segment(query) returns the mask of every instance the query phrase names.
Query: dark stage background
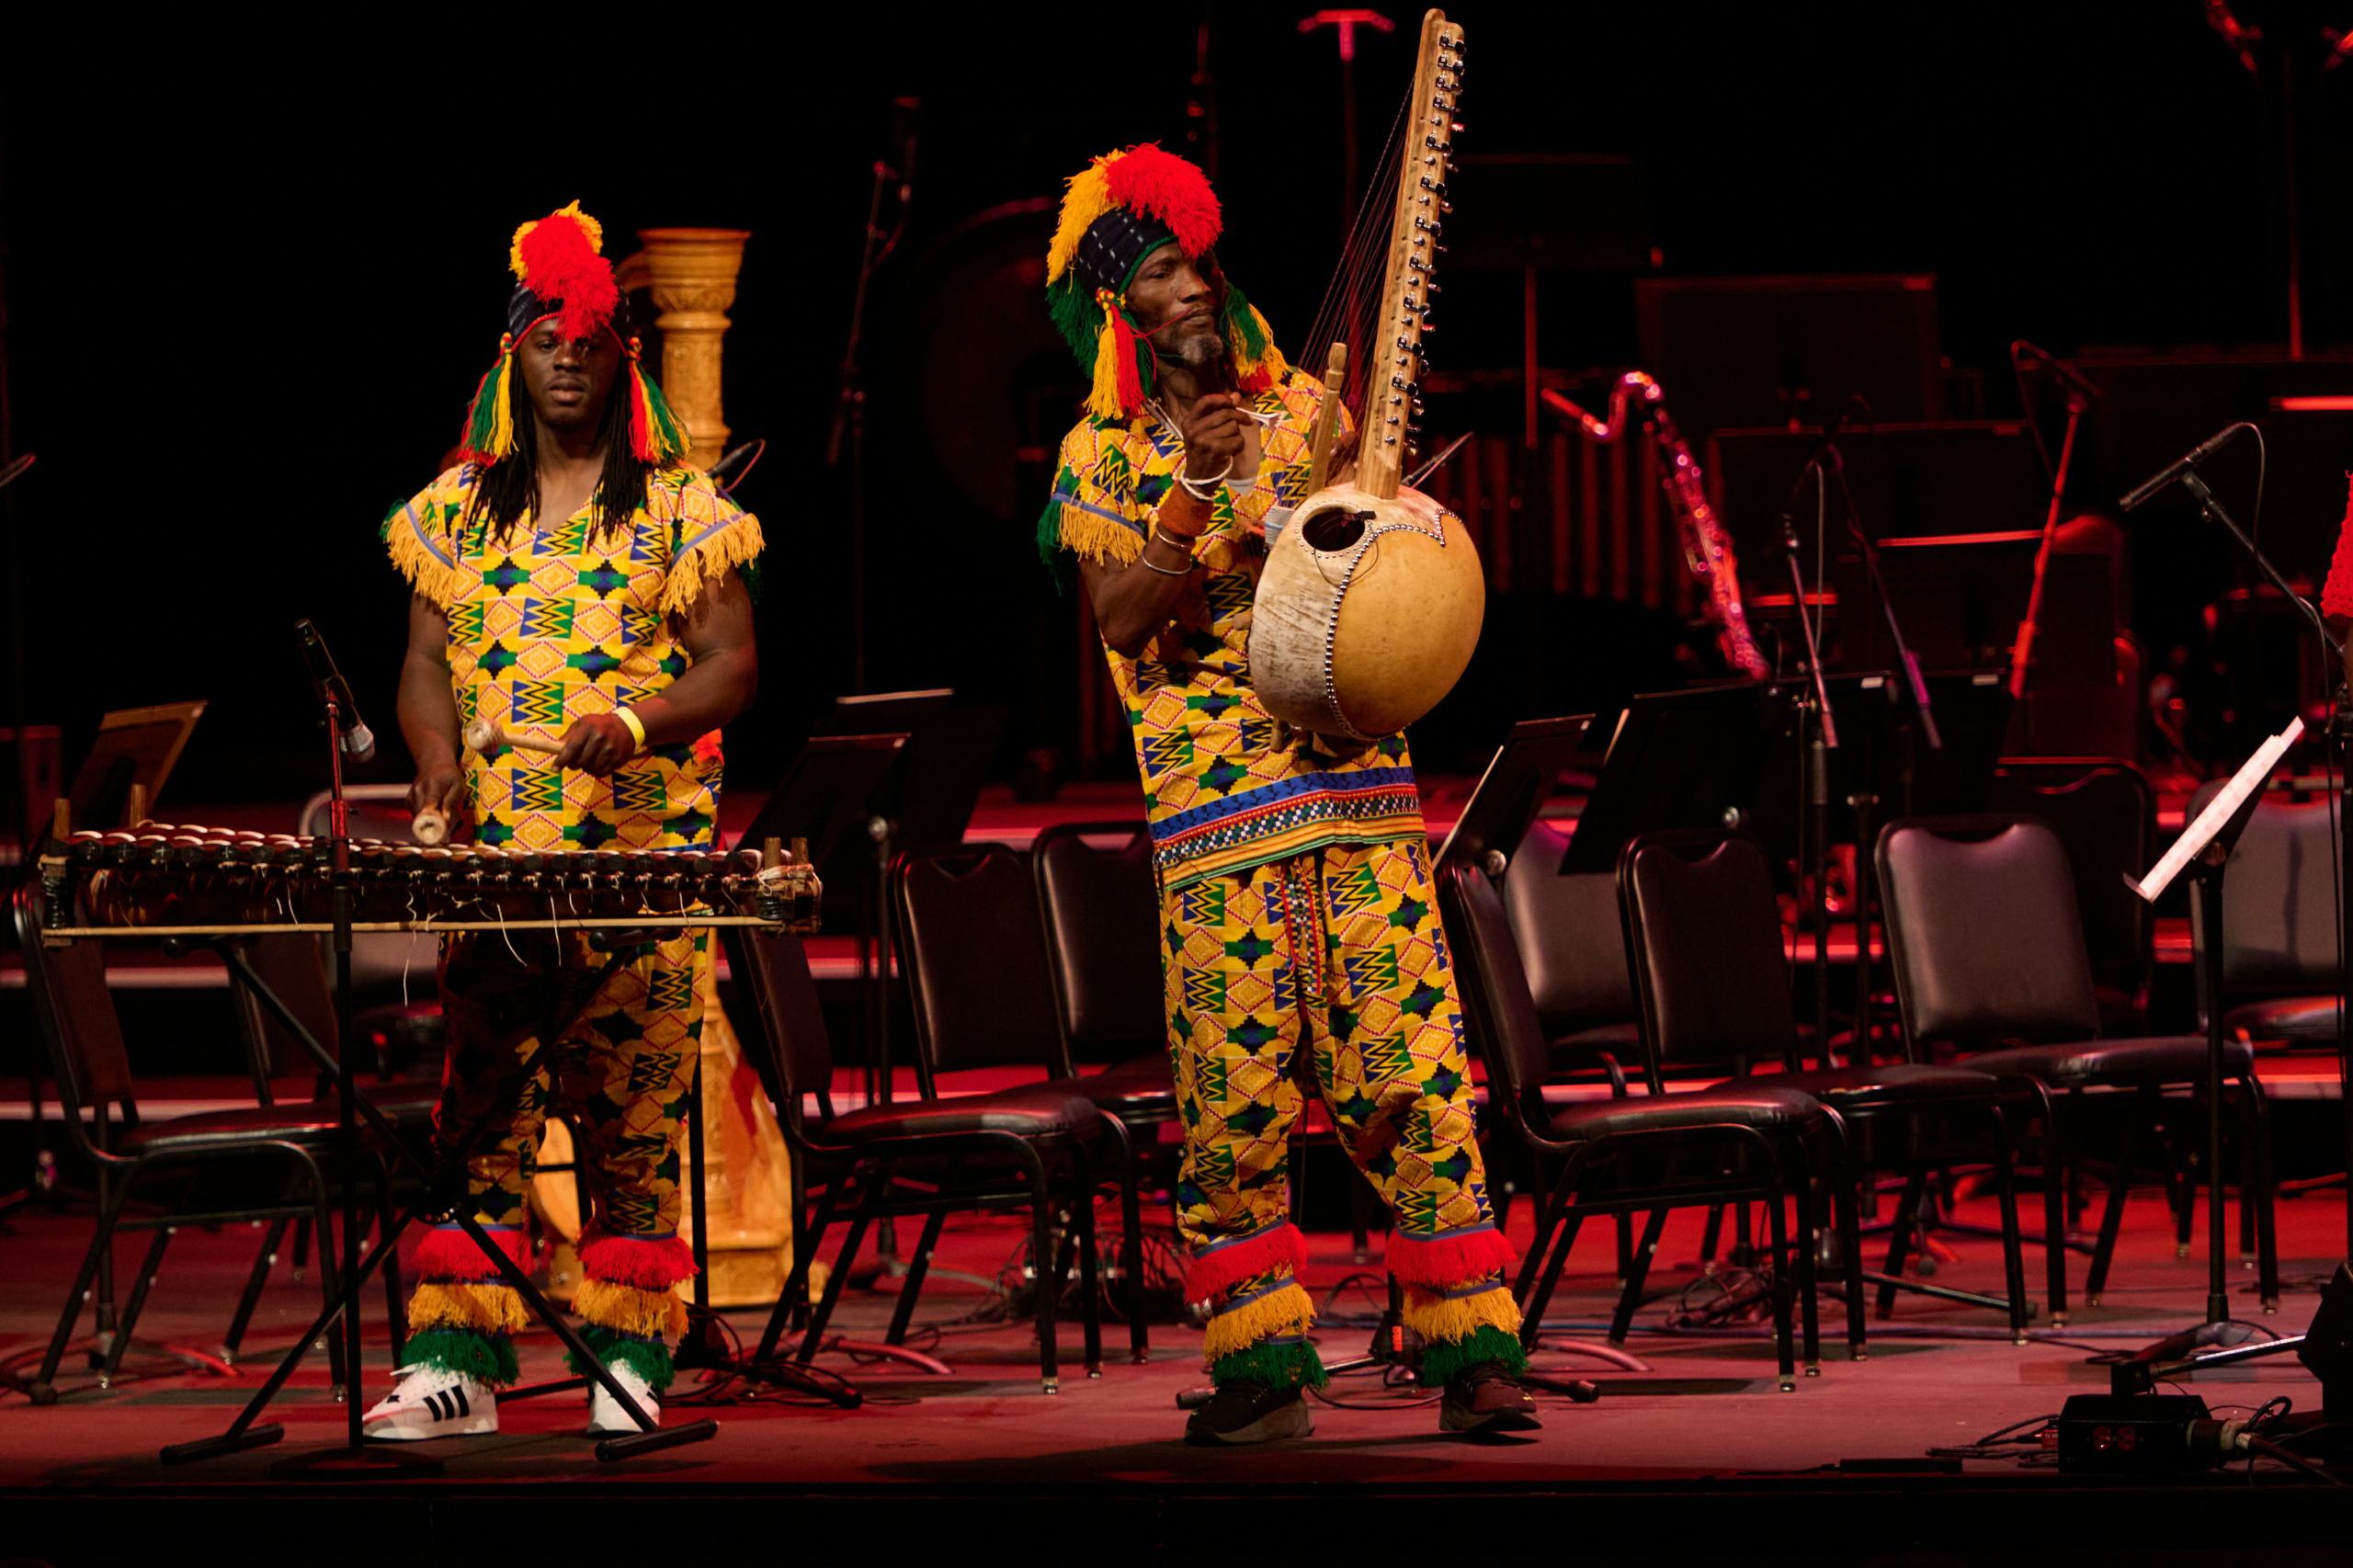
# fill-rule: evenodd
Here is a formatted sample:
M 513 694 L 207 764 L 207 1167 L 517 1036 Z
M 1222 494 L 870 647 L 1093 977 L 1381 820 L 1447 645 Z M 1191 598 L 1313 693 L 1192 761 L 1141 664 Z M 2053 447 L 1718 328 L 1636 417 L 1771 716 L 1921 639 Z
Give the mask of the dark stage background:
M 322 782 L 304 681 L 287 625 L 306 614 L 326 630 L 381 733 L 391 733 L 404 595 L 375 540 L 378 518 L 429 479 L 497 338 L 513 226 L 577 197 L 625 255 L 638 227 L 718 224 L 753 231 L 725 353 L 728 421 L 771 445 L 740 495 L 768 529 L 760 704 L 730 732 L 733 779 L 760 784 L 852 675 L 846 490 L 821 460 L 872 160 L 888 152 L 894 94 L 923 100 L 914 217 L 870 303 L 870 690 L 948 684 L 1011 710 L 998 771 L 1035 746 L 1075 756 L 1079 653 L 1074 609 L 1037 565 L 1029 540 L 1048 470 L 1006 452 L 978 496 L 944 470 L 931 428 L 1007 430 L 1007 395 L 1051 396 L 1076 368 L 1038 348 L 1041 307 L 943 290 L 1028 229 L 974 215 L 1052 196 L 1092 153 L 1149 138 L 1203 158 L 1212 120 L 1229 267 L 1295 351 L 1336 256 L 1342 199 L 1336 41 L 1295 28 L 1304 6 L 645 13 L 627 28 L 382 12 L 333 40 L 296 23 L 147 30 L 121 18 L 11 37 L 0 72 L 0 198 L 13 444 L 40 460 L 13 495 L 27 721 L 64 724 L 69 767 L 104 709 L 199 697 L 213 702 L 171 791 L 177 800 L 295 798 Z M 1771 7 L 1494 6 L 1470 2 L 1465 151 L 1626 153 L 1639 157 L 1663 276 L 1932 270 L 1946 355 L 1983 375 L 1988 414 L 2016 413 L 2006 344 L 2276 345 L 2287 335 L 2276 101 L 2239 69 L 2196 5 Z M 1499 604 L 1473 680 L 1415 736 L 1426 767 L 1467 767 L 1513 718 L 1613 704 L 1632 686 L 1673 679 L 1675 628 L 1619 607 L 1525 595 Z M 2308 341 L 2353 341 L 2353 69 L 2324 78 L 2302 105 Z M 1547 366 L 1620 365 L 1637 358 L 1631 273 L 1545 275 L 1540 357 Z M 1517 275 L 1447 276 L 1440 368 L 1513 367 L 1519 358 Z M 2183 624 L 2234 570 L 2219 545 L 2141 539 L 2143 615 Z M 1397 10 L 1397 35 L 1360 34 L 1358 69 L 1368 165 L 1405 85 L 1416 12 Z M 2318 577 L 2335 517 L 2272 521 L 2292 569 Z M 2246 4 L 2242 15 L 2299 39 L 2353 9 Z M 395 743 L 372 775 L 406 777 Z

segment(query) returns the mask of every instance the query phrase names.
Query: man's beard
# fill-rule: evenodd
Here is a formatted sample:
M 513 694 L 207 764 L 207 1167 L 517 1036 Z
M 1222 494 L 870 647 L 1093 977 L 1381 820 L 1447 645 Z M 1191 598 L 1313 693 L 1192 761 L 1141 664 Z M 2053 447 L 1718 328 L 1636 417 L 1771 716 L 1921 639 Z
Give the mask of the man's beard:
M 1223 358 L 1226 346 L 1215 334 L 1204 333 L 1185 338 L 1177 347 L 1176 358 L 1186 368 L 1198 371 L 1210 368 Z

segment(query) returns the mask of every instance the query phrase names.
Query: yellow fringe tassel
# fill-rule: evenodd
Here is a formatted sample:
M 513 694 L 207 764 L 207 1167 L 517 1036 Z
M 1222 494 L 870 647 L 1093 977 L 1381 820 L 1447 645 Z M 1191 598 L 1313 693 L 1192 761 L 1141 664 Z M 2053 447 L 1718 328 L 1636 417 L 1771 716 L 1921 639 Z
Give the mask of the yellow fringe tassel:
M 1213 1363 L 1277 1334 L 1306 1332 L 1313 1318 L 1313 1301 L 1305 1290 L 1294 1283 L 1211 1318 L 1206 1329 L 1203 1346 L 1204 1360 Z
M 512 1335 L 529 1328 L 530 1321 L 517 1291 L 505 1284 L 452 1283 L 420 1283 L 415 1287 L 408 1308 L 408 1326 L 412 1333 L 438 1328 L 460 1328 Z
M 1124 153 L 1115 153 L 1094 160 L 1086 168 L 1070 178 L 1060 210 L 1056 232 L 1049 246 L 1048 284 L 1057 281 L 1073 263 L 1086 233 L 1093 222 L 1113 205 L 1109 193 L 1107 166 Z
M 737 567 L 756 559 L 766 547 L 758 521 L 751 514 L 744 514 L 671 563 L 659 608 L 665 615 L 683 612 L 692 604 L 706 582 L 717 582 L 728 569 Z
M 673 1292 L 647 1290 L 586 1277 L 573 1296 L 572 1310 L 587 1323 L 642 1337 L 674 1338 L 683 1334 L 688 1322 L 686 1303 Z
M 418 593 L 446 611 L 463 592 L 462 575 L 456 568 L 443 564 L 424 543 L 410 516 L 405 511 L 393 520 L 387 540 L 392 562 Z
M 503 460 L 513 454 L 517 444 L 513 420 L 512 397 L 508 383 L 516 371 L 511 351 L 502 356 L 501 371 L 494 386 L 486 390 L 484 395 L 494 396 L 492 438 L 489 455 L 495 460 Z
M 1500 1288 L 1472 1296 L 1452 1299 L 1409 1286 L 1403 1312 L 1405 1324 L 1427 1341 L 1459 1341 L 1469 1337 L 1477 1328 L 1488 1325 L 1516 1335 L 1521 1328 L 1521 1316 L 1509 1288 Z
M 1127 524 L 1066 505 L 1061 509 L 1060 543 L 1065 548 L 1084 559 L 1108 564 L 1131 565 L 1141 556 L 1146 540 Z
M 1115 308 L 1106 312 L 1104 324 L 1098 332 L 1091 390 L 1087 406 L 1090 413 L 1100 417 L 1121 420 L 1127 417 L 1119 392 L 1120 356 L 1121 351 L 1119 334 L 1114 325 Z

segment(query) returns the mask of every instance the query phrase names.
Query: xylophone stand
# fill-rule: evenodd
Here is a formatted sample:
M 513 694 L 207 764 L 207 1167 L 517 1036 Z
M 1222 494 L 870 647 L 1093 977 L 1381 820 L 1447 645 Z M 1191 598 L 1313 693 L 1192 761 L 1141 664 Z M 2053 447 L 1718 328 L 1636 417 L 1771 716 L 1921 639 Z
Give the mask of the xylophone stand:
M 339 1103 L 339 1154 L 343 1166 L 343 1270 L 338 1291 L 223 1435 L 163 1449 L 162 1462 L 179 1463 L 274 1443 L 285 1436 L 282 1424 L 255 1422 L 324 1333 L 339 1325 L 345 1336 L 347 1442 L 344 1447 L 280 1460 L 270 1469 L 282 1479 L 342 1480 L 405 1477 L 439 1472 L 441 1461 L 389 1446 L 365 1444 L 361 1436 L 363 1373 L 358 1292 L 368 1278 L 395 1248 L 402 1231 L 430 1210 L 447 1210 L 538 1320 L 549 1327 L 641 1428 L 635 1435 L 600 1440 L 595 1450 L 602 1461 L 709 1438 L 718 1426 L 708 1419 L 662 1428 L 468 1211 L 464 1175 L 474 1148 L 504 1117 L 483 1117 L 443 1166 L 423 1158 L 374 1104 L 358 1097 L 351 1061 L 351 970 L 354 915 L 339 707 L 334 687 L 323 680 L 318 687 L 331 753 L 332 945 L 335 957 L 335 1003 L 340 1050 L 331 1054 L 313 1038 L 230 939 L 215 944 L 226 967 L 336 1082 Z M 362 1260 L 358 1241 L 368 1221 L 358 1202 L 357 1118 L 364 1114 L 387 1149 L 426 1178 L 426 1193 L 393 1222 Z M 517 1103 L 555 1046 L 591 1004 L 631 949 L 626 942 L 614 946 L 596 982 L 559 1026 L 541 1029 L 537 1046 L 513 1082 Z
M 346 1271 L 335 1297 L 321 1312 L 226 1431 L 216 1437 L 165 1448 L 159 1456 L 165 1464 L 181 1463 L 272 1444 L 285 1437 L 282 1424 L 256 1422 L 320 1336 L 343 1315 L 356 1317 L 360 1290 L 413 1221 L 444 1212 L 463 1230 L 525 1304 L 640 1426 L 638 1434 L 598 1441 L 595 1450 L 598 1460 L 608 1461 L 710 1438 L 718 1424 L 707 1418 L 673 1426 L 658 1426 L 529 1279 L 474 1221 L 464 1199 L 464 1171 L 476 1147 L 500 1118 L 485 1116 L 440 1165 L 422 1156 L 370 1100 L 346 1098 L 393 1156 L 427 1177 L 427 1193 L 406 1208 L 358 1266 Z M 279 996 L 268 987 L 233 940 L 216 944 L 224 965 L 324 1071 L 338 1072 L 337 1063 Z M 392 1469 L 372 1460 L 386 1450 L 363 1446 L 357 1459 L 345 1448 L 272 1467 L 291 1479 L 364 1479 L 420 1471 Z M 552 1020 L 515 1079 L 518 1095 L 535 1077 L 548 1056 L 628 954 L 626 945 L 612 955 L 572 1015 Z M 584 1383 L 581 1380 L 515 1391 L 508 1398 Z M 392 1461 L 438 1468 L 438 1460 L 396 1459 Z M 358 1223 L 347 1204 L 346 1225 Z

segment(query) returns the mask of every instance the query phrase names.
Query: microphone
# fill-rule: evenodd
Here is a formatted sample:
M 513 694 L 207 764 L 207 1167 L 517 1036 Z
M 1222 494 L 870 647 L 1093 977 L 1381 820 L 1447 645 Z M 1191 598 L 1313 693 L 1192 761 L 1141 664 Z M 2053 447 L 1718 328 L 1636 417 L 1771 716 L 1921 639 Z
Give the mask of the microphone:
M 2119 508 L 2128 514 L 2135 510 L 2162 490 L 2184 477 L 2244 431 L 2253 427 L 2243 420 L 2225 427 L 2143 483 L 2120 500 Z
M 2015 341 L 2011 347 L 2013 358 L 2023 357 L 2033 359 L 2069 384 L 2090 397 L 2104 398 L 2106 394 L 2104 391 L 2044 349 L 2028 340 L 2022 338 Z
M 346 756 L 355 763 L 365 763 L 372 759 L 376 752 L 376 739 L 362 719 L 354 698 L 318 631 L 308 618 L 296 621 L 295 631 L 315 687 L 323 699 L 331 697 L 336 707 L 339 745 Z

